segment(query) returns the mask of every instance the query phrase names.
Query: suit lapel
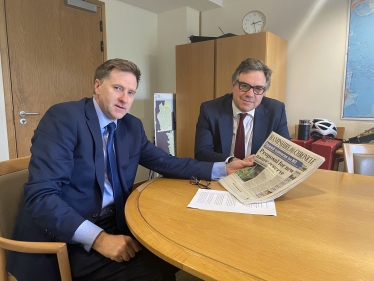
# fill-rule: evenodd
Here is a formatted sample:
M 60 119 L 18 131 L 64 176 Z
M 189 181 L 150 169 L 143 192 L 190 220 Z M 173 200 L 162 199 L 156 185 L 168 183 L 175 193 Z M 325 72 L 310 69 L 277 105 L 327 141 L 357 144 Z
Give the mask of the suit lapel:
M 94 158 L 95 160 L 95 171 L 98 182 L 103 194 L 104 186 L 104 160 L 103 145 L 101 132 L 99 123 L 97 115 L 94 106 L 92 98 L 86 103 L 85 109 L 87 121 L 86 121 L 94 142 L 95 152 Z
M 222 153 L 227 155 L 230 154 L 231 147 L 233 134 L 233 116 L 231 99 L 230 98 L 230 102 L 225 101 L 220 111 L 221 116 L 218 120 L 219 132 L 221 140 L 222 149 Z
M 253 127 L 253 129 L 252 150 L 253 150 L 257 151 L 263 143 L 264 138 L 265 140 L 266 135 L 266 131 L 268 120 L 266 114 L 267 116 L 267 111 L 264 106 L 261 104 L 256 108 L 255 113 Z

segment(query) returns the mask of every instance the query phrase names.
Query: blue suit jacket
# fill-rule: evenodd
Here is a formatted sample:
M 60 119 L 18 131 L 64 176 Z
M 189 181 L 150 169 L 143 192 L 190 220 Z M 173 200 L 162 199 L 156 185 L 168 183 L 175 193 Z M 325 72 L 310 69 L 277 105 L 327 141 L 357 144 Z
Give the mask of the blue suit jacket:
M 200 113 L 196 127 L 195 142 L 195 159 L 202 161 L 210 161 L 214 162 L 225 161 L 230 154 L 233 135 L 233 125 L 232 94 L 227 94 L 216 99 L 202 103 L 200 109 Z M 256 107 L 253 126 L 253 136 L 251 153 L 255 154 L 270 134 L 273 131 L 286 138 L 290 139 L 287 123 L 285 108 L 283 103 L 274 99 L 263 97 L 262 102 Z
M 16 223 L 12 239 L 28 241 L 60 241 L 68 243 L 69 257 L 71 258 L 70 246 L 74 245 L 71 238 L 78 227 L 85 219 L 95 223 L 101 210 L 104 185 L 104 158 L 102 138 L 99 122 L 92 99 L 86 98 L 76 102 L 68 102 L 52 106 L 42 118 L 32 138 L 31 159 L 29 166 L 29 180 L 25 187 L 25 207 L 21 211 Z M 205 163 L 187 158 L 176 158 L 150 143 L 145 134 L 141 121 L 130 114 L 126 114 L 122 119 L 118 120 L 115 136 L 115 145 L 119 175 L 125 203 L 133 185 L 138 164 L 155 171 L 166 177 L 187 178 L 194 176 L 203 179 L 210 179 L 213 163 Z M 59 273 L 56 257 L 52 255 L 35 255 L 9 252 L 7 268 L 18 280 L 45 280 L 59 280 Z M 72 261 L 71 268 L 74 276 L 76 268 Z

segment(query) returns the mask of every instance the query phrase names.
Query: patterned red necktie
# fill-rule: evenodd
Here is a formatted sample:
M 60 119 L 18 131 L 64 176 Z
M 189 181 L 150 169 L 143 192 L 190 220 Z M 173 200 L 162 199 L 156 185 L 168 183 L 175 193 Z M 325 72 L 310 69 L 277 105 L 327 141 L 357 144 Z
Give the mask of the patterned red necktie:
M 243 122 L 244 118 L 248 115 L 245 113 L 240 113 L 240 119 L 239 124 L 237 130 L 235 143 L 234 154 L 235 157 L 240 159 L 244 159 L 245 157 L 245 132 Z

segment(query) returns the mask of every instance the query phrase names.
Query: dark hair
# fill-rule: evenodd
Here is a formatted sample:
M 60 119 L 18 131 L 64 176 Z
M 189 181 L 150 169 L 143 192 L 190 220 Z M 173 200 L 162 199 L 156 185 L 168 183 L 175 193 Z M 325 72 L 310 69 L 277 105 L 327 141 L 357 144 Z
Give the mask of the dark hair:
M 129 72 L 135 75 L 137 82 L 137 87 L 138 87 L 140 80 L 141 72 L 137 65 L 130 61 L 116 58 L 117 59 L 114 59 L 108 60 L 103 63 L 96 69 L 94 77 L 94 82 L 97 78 L 100 82 L 103 82 L 106 78 L 110 76 L 111 72 L 113 69 L 117 69 L 124 72 Z
M 255 59 L 250 58 L 246 58 L 248 59 L 243 60 L 237 68 L 232 76 L 232 83 L 234 84 L 238 83 L 240 73 L 247 73 L 253 71 L 263 71 L 266 78 L 266 89 L 269 89 L 271 80 L 272 70 L 265 65 L 263 61 Z

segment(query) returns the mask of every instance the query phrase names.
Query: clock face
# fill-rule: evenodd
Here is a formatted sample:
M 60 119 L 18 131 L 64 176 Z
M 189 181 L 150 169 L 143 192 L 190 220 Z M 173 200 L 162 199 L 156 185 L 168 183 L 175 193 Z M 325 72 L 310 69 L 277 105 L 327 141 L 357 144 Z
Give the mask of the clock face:
M 264 14 L 262 12 L 258 11 L 251 11 L 244 16 L 242 24 L 243 29 L 246 33 L 250 34 L 259 32 L 263 31 L 264 28 L 266 23 L 266 18 Z

